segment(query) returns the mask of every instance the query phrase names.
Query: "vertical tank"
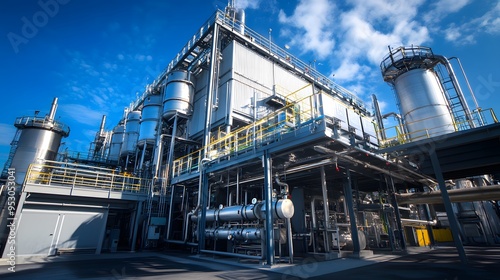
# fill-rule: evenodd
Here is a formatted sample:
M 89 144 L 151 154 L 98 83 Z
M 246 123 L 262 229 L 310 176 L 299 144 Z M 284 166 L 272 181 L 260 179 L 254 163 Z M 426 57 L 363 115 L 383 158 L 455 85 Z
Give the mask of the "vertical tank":
M 61 139 L 68 136 L 70 131 L 69 127 L 62 123 L 54 120 L 57 106 L 57 98 L 54 98 L 50 112 L 46 117 L 30 116 L 26 116 L 17 118 L 14 125 L 21 131 L 11 163 L 10 167 L 15 168 L 16 174 L 16 184 L 22 184 L 25 176 L 30 164 L 34 162 L 43 162 L 43 160 L 55 160 L 61 143 Z
M 397 96 L 402 117 L 408 133 L 409 140 L 417 140 L 425 138 L 438 136 L 456 131 L 453 117 L 448 100 L 440 80 L 434 69 L 437 64 L 442 62 L 441 56 L 437 56 L 433 54 L 431 48 L 413 46 L 411 47 L 402 47 L 390 50 L 389 55 L 385 58 L 381 64 L 382 73 L 385 81 L 391 84 L 394 88 Z
M 138 145 L 142 146 L 148 143 L 154 143 L 156 138 L 156 133 L 159 120 L 160 116 L 161 106 L 162 106 L 161 101 L 162 96 L 158 95 L 150 95 L 145 99 L 144 104 L 142 110 L 140 125 L 140 129 L 138 141 Z
M 125 128 L 123 124 L 122 124 L 115 126 L 112 132 L 111 141 L 111 142 L 108 155 L 108 160 L 113 161 L 118 161 L 118 160 L 120 156 L 120 152 L 123 142 Z
M 395 79 L 394 87 L 400 102 L 400 109 L 410 136 L 411 140 L 422 138 L 437 136 L 453 132 L 455 131 L 453 120 L 442 86 L 435 72 L 431 69 L 414 69 L 401 75 Z
M 139 111 L 132 111 L 127 114 L 127 119 L 125 127 L 125 132 L 123 140 L 123 144 L 120 153 L 121 157 L 135 152 L 139 135 L 140 126 L 141 112 Z
M 194 85 L 191 79 L 190 72 L 182 70 L 178 70 L 176 71 L 172 71 L 168 76 L 167 81 L 164 92 L 163 107 L 163 118 L 168 119 L 178 113 L 182 115 L 190 116 L 192 114 L 193 106 Z

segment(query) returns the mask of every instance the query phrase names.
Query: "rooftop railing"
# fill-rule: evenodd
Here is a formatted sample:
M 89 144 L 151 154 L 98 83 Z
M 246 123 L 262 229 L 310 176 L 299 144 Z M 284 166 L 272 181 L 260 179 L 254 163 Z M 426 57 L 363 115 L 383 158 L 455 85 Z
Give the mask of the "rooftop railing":
M 34 163 L 30 165 L 26 178 L 26 183 L 38 185 L 45 187 L 56 186 L 79 187 L 113 191 L 137 193 L 147 193 L 148 191 L 146 180 L 136 177 L 126 173 L 119 173 L 112 169 L 103 168 L 78 164 L 52 161 L 45 161 L 41 163 Z

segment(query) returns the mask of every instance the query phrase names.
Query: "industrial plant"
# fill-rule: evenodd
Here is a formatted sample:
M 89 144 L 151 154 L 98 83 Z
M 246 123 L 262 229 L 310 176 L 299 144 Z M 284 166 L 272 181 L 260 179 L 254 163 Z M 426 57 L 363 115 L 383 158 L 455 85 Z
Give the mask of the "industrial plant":
M 0 249 L 4 257 L 8 255 L 11 245 L 8 223 L 16 221 L 15 249 L 18 256 L 84 254 L 169 248 L 202 255 L 251 260 L 261 264 L 293 263 L 310 255 L 319 261 L 351 256 L 362 257 L 382 251 L 404 251 L 410 246 L 432 246 L 439 243 L 453 243 L 463 261 L 467 259 L 463 246 L 469 244 L 500 245 L 500 187 L 496 176 L 500 175 L 500 125 L 493 111 L 479 107 L 458 58 L 448 58 L 422 46 L 391 47 L 380 65 L 380 76 L 395 93 L 400 112 L 380 112 L 376 95 L 368 106 L 355 95 L 295 56 L 245 25 L 245 11 L 228 4 L 224 11 L 218 10 L 202 25 L 146 90 L 126 108 L 120 121 L 107 132 L 105 115 L 88 150 L 75 152 L 60 149 L 62 139 L 70 136 L 70 128 L 56 119 L 58 99 L 54 98 L 48 115 L 21 116 L 14 121 L 17 132 L 12 140 L 11 151 L 2 173 Z M 398 125 L 387 128 L 387 118 Z

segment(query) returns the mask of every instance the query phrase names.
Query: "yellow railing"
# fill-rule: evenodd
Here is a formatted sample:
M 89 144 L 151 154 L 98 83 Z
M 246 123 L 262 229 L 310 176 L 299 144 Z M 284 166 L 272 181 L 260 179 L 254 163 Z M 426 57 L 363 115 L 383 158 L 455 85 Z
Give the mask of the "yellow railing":
M 205 147 L 194 152 L 177 159 L 173 163 L 173 176 L 178 176 L 185 173 L 198 172 L 201 160 L 211 161 L 225 159 L 237 154 L 253 150 L 254 149 L 271 143 L 280 139 L 283 134 L 292 132 L 296 129 L 310 124 L 318 115 L 313 105 L 313 96 L 312 92 L 305 96 L 295 100 L 288 99 L 291 96 L 297 96 L 297 91 L 286 96 L 287 104 L 282 108 L 271 113 L 253 123 L 233 131 L 227 134 L 219 131 L 216 136 L 211 139 L 210 144 L 206 148 L 207 154 L 202 158 Z M 307 85 L 298 90 L 300 91 L 311 85 Z
M 80 187 L 109 190 L 114 191 L 125 192 L 144 193 L 148 191 L 146 184 L 146 180 L 136 177 L 126 173 L 119 173 L 112 169 L 101 168 L 77 164 L 51 161 L 46 161 L 40 164 L 34 163 L 30 165 L 26 179 L 26 183 L 48 186 L 55 185 L 59 186 Z
M 412 133 L 404 133 L 399 125 L 383 129 L 388 137 L 381 142 L 381 147 L 386 147 L 393 146 L 406 143 L 423 139 L 430 138 L 432 135 L 431 131 L 437 131 L 440 129 L 446 129 L 449 125 L 438 127 L 434 127 L 411 132 Z M 499 122 L 492 108 L 488 109 L 481 109 L 477 111 L 473 111 L 472 114 L 473 120 L 476 127 Z M 462 127 L 469 127 L 469 121 L 464 120 L 453 122 L 453 126 L 455 131 L 463 130 Z M 432 117 L 420 120 L 418 122 L 434 118 L 441 117 L 439 116 Z

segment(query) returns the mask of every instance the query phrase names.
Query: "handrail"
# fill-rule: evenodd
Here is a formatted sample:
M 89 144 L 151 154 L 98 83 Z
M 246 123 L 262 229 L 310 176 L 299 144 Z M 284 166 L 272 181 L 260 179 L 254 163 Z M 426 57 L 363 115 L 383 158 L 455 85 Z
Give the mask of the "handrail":
M 15 119 L 14 126 L 18 128 L 34 127 L 43 128 L 48 130 L 52 130 L 62 134 L 66 138 L 70 132 L 70 127 L 58 121 L 48 119 L 44 117 L 30 116 L 22 116 L 24 117 L 19 117 Z
M 308 125 L 317 118 L 322 118 L 316 116 L 316 110 L 312 104 L 313 93 L 288 103 L 284 107 L 271 113 L 249 125 L 239 128 L 217 139 L 212 139 L 208 146 L 208 154 L 202 157 L 205 146 L 194 152 L 174 160 L 173 165 L 173 173 L 175 177 L 185 173 L 197 172 L 203 158 L 211 161 L 218 160 L 222 160 L 243 152 L 251 151 L 263 145 L 271 143 L 280 139 L 284 134 L 292 132 L 298 128 L 303 127 Z M 311 85 L 308 85 L 298 90 L 299 91 Z M 290 96 L 298 91 L 296 91 L 287 96 Z
M 444 127 L 443 126 L 428 128 L 408 133 L 404 133 L 400 131 L 399 125 L 394 126 L 390 127 L 384 129 L 386 135 L 390 135 L 391 131 L 395 131 L 392 133 L 393 137 L 388 137 L 384 140 L 381 141 L 381 148 L 402 144 L 423 139 L 430 138 L 430 135 L 429 131 L 436 130 Z M 489 108 L 490 109 L 485 109 L 475 110 L 471 112 L 474 120 L 478 121 L 475 126 L 479 128 L 482 121 L 483 125 L 482 126 L 486 125 L 490 123 L 497 123 L 499 122 L 497 118 L 493 109 Z M 463 120 L 461 121 L 454 121 L 453 125 L 456 131 L 461 131 L 465 129 L 459 129 L 465 126 L 462 126 L 470 121 L 466 120 Z M 413 122 L 411 123 L 416 123 L 421 121 L 428 120 L 434 118 L 441 117 L 439 116 L 434 116 Z M 489 112 L 491 118 L 486 118 L 484 112 Z M 481 123 L 477 120 L 481 119 Z M 421 135 L 417 137 L 414 135 Z M 490 120 L 488 123 L 488 119 Z
M 146 186 L 147 180 L 132 176 L 126 173 L 117 173 L 112 169 L 63 162 L 51 161 L 45 161 L 42 163 L 32 163 L 29 167 L 26 179 L 26 183 L 47 186 L 55 186 L 84 187 L 98 189 L 104 189 L 112 191 L 140 193 L 145 193 L 149 190 Z

